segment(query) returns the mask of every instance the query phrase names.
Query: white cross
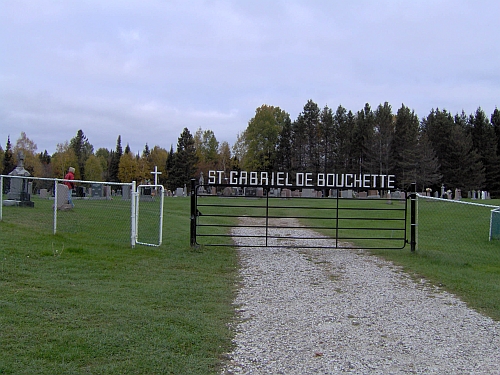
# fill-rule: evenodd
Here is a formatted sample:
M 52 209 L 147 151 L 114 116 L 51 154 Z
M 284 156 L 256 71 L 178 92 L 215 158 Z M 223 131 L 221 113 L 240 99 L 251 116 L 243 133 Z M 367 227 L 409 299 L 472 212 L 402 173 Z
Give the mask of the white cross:
M 162 172 L 160 172 L 157 170 L 157 166 L 155 166 L 155 168 L 154 172 L 150 172 L 150 173 L 155 175 L 154 176 L 155 184 L 153 185 L 157 185 L 157 179 L 159 174 L 162 174 Z

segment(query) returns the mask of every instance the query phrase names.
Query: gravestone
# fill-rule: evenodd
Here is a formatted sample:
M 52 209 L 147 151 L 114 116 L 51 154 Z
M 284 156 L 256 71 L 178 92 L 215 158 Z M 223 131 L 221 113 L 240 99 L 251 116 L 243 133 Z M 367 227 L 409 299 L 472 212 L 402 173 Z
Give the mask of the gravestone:
M 65 184 L 58 184 L 57 187 L 57 195 L 55 201 L 56 206 L 58 210 L 67 210 L 72 209 L 72 206 L 68 203 L 69 189 Z
M 40 189 L 39 196 L 42 199 L 48 199 L 48 190 L 46 189 Z
M 360 191 L 358 194 L 358 198 L 362 199 L 367 198 L 368 195 L 366 191 Z
M 7 200 L 13 200 L 18 202 L 17 204 L 21 206 L 25 206 L 34 207 L 34 202 L 31 202 L 31 191 L 28 180 L 25 178 L 11 178 L 9 191 L 7 194 Z M 15 169 L 9 173 L 9 177 L 10 176 L 28 177 L 32 175 L 24 168 L 24 155 L 21 151 L 18 154 L 18 163 Z
M 262 187 L 258 187 L 256 190 L 256 196 L 259 197 L 263 197 L 264 195 L 264 191 Z
M 125 200 L 130 200 L 131 198 L 131 186 L 128 186 L 126 185 L 122 187 L 122 199 Z
M 176 197 L 182 197 L 184 196 L 184 192 L 183 188 L 177 188 L 175 194 Z
M 368 198 L 380 198 L 379 192 L 376 190 L 369 190 L 368 193 Z
M 103 189 L 104 196 L 107 200 L 111 200 L 112 198 L 112 191 L 111 186 L 107 185 L 108 186 L 104 186 Z
M 302 189 L 302 197 L 308 198 L 315 197 L 316 197 L 315 190 L 313 189 Z
M 338 198 L 338 190 L 336 189 L 330 189 L 329 193 L 329 197 L 334 198 Z
M 101 184 L 92 184 L 91 186 L 92 198 L 101 198 L 103 195 L 103 185 Z

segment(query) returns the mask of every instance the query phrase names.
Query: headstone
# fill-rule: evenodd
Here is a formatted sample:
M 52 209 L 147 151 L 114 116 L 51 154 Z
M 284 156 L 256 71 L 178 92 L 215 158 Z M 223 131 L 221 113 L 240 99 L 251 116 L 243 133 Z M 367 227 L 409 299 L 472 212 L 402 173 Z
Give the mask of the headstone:
M 91 186 L 92 198 L 101 198 L 103 195 L 103 185 L 101 184 L 92 184 Z
M 301 193 L 300 190 L 293 190 L 292 193 L 292 197 L 300 197 Z
M 401 197 L 401 192 L 399 191 L 395 191 L 391 193 L 390 197 L 393 199 L 400 199 Z
M 72 207 L 68 202 L 69 188 L 64 184 L 58 184 L 57 187 L 57 195 L 55 201 L 58 210 L 67 210 L 72 208 Z
M 263 197 L 264 195 L 264 191 L 262 187 L 258 187 L 256 190 L 256 196 L 259 197 Z
M 39 196 L 42 199 L 48 199 L 48 190 L 46 189 L 40 189 Z
M 111 200 L 112 198 L 112 191 L 111 186 L 107 185 L 105 186 L 103 186 L 103 195 L 106 199 Z
M 368 198 L 380 198 L 379 192 L 376 190 L 369 190 L 368 193 Z
M 184 196 L 184 192 L 183 188 L 177 188 L 175 194 L 176 197 L 182 197 Z
M 302 189 L 302 197 L 308 198 L 315 197 L 316 197 L 315 190 L 313 189 Z
M 338 190 L 336 189 L 330 189 L 329 193 L 329 197 L 333 198 L 337 198 L 338 196 Z
M 455 190 L 454 199 L 457 200 L 461 200 L 462 196 L 461 193 L 461 189 L 456 188 Z
M 213 195 L 217 195 L 217 189 L 215 187 L 211 187 L 211 194 Z
M 225 187 L 223 191 L 223 196 L 231 196 L 232 194 L 232 189 L 229 187 Z
M 362 199 L 367 198 L 368 195 L 366 191 L 360 191 L 358 194 L 358 198 Z
M 122 187 L 122 199 L 125 200 L 130 200 L 131 198 L 131 186 L 128 186 L 126 185 Z
M 11 178 L 9 191 L 7 194 L 7 200 L 13 200 L 25 202 L 29 202 L 31 195 L 28 188 L 28 180 L 24 178 Z M 24 167 L 24 155 L 21 151 L 18 154 L 18 163 L 15 169 L 9 173 L 9 176 L 14 176 L 27 177 L 31 175 Z

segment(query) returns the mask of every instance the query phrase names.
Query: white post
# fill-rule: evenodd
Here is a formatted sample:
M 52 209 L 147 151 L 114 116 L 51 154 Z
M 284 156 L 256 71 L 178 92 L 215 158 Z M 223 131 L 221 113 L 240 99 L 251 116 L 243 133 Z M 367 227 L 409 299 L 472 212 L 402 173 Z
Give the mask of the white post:
M 0 221 L 2 221 L 3 215 L 2 217 L 3 213 L 2 211 L 3 205 L 3 175 L 0 175 Z
M 137 215 L 136 211 L 137 203 L 137 197 L 138 193 L 136 191 L 136 181 L 132 181 L 131 194 L 131 244 L 132 248 L 134 248 L 136 243 L 137 233 Z
M 53 211 L 54 209 L 53 215 L 54 219 L 53 220 L 53 232 L 54 236 L 56 234 L 57 222 L 57 202 L 58 186 L 58 182 L 56 179 L 54 182 L 54 202 Z

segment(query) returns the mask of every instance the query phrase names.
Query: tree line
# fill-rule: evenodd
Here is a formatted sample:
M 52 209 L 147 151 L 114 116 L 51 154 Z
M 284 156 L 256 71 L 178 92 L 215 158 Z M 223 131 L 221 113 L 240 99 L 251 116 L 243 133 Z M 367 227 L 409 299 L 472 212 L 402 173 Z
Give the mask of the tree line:
M 13 146 L 8 136 L 5 150 L 0 147 L 0 160 L 3 174 L 7 174 L 15 168 L 19 150 L 25 154 L 25 168 L 35 177 L 62 177 L 69 166 L 76 167 L 76 179 L 98 181 L 127 182 L 135 180 L 143 184 L 155 178 L 150 173 L 157 165 L 159 182 L 171 190 L 188 185 L 191 178 L 199 178 L 202 171 L 206 177 L 209 170 L 219 170 L 228 173 L 232 170 L 328 173 L 394 174 L 398 188 L 407 189 L 412 182 L 416 182 L 419 190 L 430 188 L 437 190 L 444 184 L 446 189 L 487 190 L 494 196 L 500 196 L 500 113 L 496 107 L 489 118 L 480 107 L 471 115 L 463 113 L 453 115 L 446 110 L 432 109 L 429 114 L 421 119 L 404 104 L 394 114 L 390 104 L 386 102 L 373 110 L 368 103 L 355 113 L 339 105 L 335 111 L 327 106 L 322 108 L 309 99 L 298 116 L 293 122 L 289 114 L 278 107 L 267 105 L 259 107 L 243 132 L 239 133 L 234 145 L 218 141 L 213 131 L 199 129 L 193 134 L 185 127 L 180 135 L 175 149 L 171 145 L 169 150 L 156 145 L 152 149 L 146 144 L 142 153 L 133 154 L 128 144 L 123 150 L 120 134 L 114 149 L 100 148 L 96 151 L 81 129 L 71 140 L 57 145 L 56 152 L 51 155 L 46 151 L 38 153 L 36 145 L 23 131 Z

